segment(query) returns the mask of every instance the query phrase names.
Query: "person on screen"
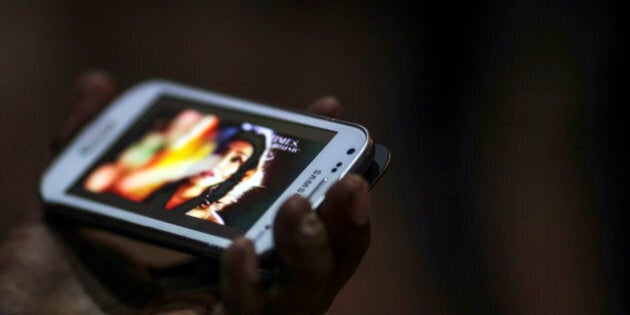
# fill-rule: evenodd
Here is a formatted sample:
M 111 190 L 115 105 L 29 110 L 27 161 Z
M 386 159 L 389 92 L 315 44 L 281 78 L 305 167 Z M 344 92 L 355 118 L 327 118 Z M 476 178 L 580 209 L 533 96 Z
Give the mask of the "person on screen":
M 192 199 L 197 198 L 194 208 L 186 213 L 187 215 L 211 221 L 220 224 L 226 224 L 218 213 L 227 206 L 235 203 L 247 192 L 262 186 L 265 174 L 264 170 L 270 155 L 272 133 L 270 129 L 243 124 L 242 131 L 237 134 L 225 145 L 217 150 L 222 157 L 218 164 L 214 167 L 203 171 L 191 177 L 179 186 L 176 191 L 166 204 L 166 208 L 170 210 Z

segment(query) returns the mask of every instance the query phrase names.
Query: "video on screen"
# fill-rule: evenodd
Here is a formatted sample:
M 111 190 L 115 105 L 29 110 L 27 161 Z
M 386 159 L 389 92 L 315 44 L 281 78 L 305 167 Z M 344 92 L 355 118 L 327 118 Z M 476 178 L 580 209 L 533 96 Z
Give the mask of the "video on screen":
M 89 170 L 77 186 L 79 191 L 94 196 L 105 196 L 110 203 L 131 202 L 138 205 L 144 205 L 152 211 L 162 211 L 181 214 L 222 225 L 232 226 L 245 229 L 255 222 L 300 171 L 309 163 L 325 144 L 299 137 L 280 134 L 269 128 L 245 122 L 224 120 L 219 115 L 195 108 L 184 108 L 156 115 L 115 148 Z

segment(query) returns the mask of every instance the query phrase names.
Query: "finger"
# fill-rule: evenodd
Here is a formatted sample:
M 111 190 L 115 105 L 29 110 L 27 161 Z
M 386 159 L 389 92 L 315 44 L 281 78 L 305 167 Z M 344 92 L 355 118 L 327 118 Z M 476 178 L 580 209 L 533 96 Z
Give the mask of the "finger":
M 325 96 L 320 98 L 314 102 L 308 107 L 308 111 L 312 113 L 333 118 L 340 118 L 344 109 L 338 99 L 333 96 Z
M 251 241 L 241 238 L 234 241 L 232 245 L 223 253 L 221 260 L 221 274 L 220 287 L 223 306 L 228 314 L 262 314 L 264 306 L 264 296 L 258 280 L 258 261 Z
M 311 308 L 312 304 L 322 295 L 327 286 L 333 271 L 333 257 L 325 227 L 306 199 L 297 196 L 290 199 L 280 208 L 274 224 L 274 236 L 277 255 L 281 265 L 282 279 L 283 283 L 271 298 L 271 305 L 273 312 L 284 313 L 292 313 Z
M 70 110 L 62 127 L 53 144 L 53 150 L 57 151 L 66 145 L 83 126 L 100 112 L 105 106 L 109 104 L 116 94 L 116 88 L 113 80 L 106 72 L 99 70 L 91 70 L 82 75 L 75 84 L 69 98 L 70 106 Z
M 358 175 L 350 174 L 332 186 L 328 192 L 321 210 L 322 219 L 326 225 L 335 259 L 335 271 L 332 277 L 328 293 L 331 300 L 354 272 L 366 251 L 370 241 L 370 228 L 368 214 L 368 186 L 364 179 Z

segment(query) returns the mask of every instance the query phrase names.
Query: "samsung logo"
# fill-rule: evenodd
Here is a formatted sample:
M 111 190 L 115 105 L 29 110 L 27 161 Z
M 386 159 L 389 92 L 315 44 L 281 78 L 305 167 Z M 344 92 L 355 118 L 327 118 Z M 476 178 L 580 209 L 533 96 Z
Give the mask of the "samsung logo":
M 317 169 L 315 170 L 314 170 L 312 174 L 306 179 L 302 185 L 298 188 L 297 193 L 302 194 L 311 186 L 322 172 L 321 170 Z

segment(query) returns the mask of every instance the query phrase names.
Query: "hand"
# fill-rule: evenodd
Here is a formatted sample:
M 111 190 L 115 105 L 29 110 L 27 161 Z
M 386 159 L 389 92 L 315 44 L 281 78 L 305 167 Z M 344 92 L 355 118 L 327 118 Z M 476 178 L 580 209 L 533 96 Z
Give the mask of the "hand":
M 321 217 L 311 210 L 309 202 L 301 197 L 294 197 L 283 204 L 275 220 L 274 231 L 276 251 L 280 265 L 278 276 L 268 289 L 263 289 L 258 272 L 258 263 L 251 241 L 244 238 L 238 239 L 226 250 L 221 260 L 221 292 L 222 302 L 216 314 L 322 314 L 329 308 L 335 296 L 354 272 L 368 246 L 370 237 L 367 210 L 368 203 L 367 185 L 363 179 L 356 175 L 350 175 L 333 186 L 328 193 L 321 211 Z
M 321 218 L 315 215 L 307 201 L 297 197 L 290 200 L 282 206 L 276 219 L 274 233 L 277 245 L 277 256 L 280 265 L 272 282 L 265 289 L 259 279 L 257 258 L 248 239 L 239 239 L 225 252 L 221 260 L 221 304 L 214 310 L 218 313 L 323 313 L 330 305 L 335 296 L 355 270 L 369 244 L 369 226 L 367 214 L 367 185 L 359 176 L 349 176 L 331 189 L 321 210 Z M 184 310 L 203 313 L 213 308 L 217 300 L 208 292 L 183 295 L 176 299 L 165 300 L 156 287 L 148 267 L 128 256 L 125 250 L 104 242 L 84 229 L 73 229 L 71 224 L 57 230 L 66 241 L 59 242 L 55 232 L 37 219 L 15 228 L 0 248 L 0 313 L 73 313 L 130 312 L 135 309 L 122 302 L 111 291 L 128 291 L 130 299 L 141 298 L 139 304 L 148 303 L 143 313 Z M 56 143 L 57 148 L 68 142 L 86 121 L 94 117 L 115 95 L 115 89 L 111 79 L 103 72 L 91 72 L 79 79 L 71 100 L 73 109 Z M 308 109 L 313 113 L 334 117 L 340 116 L 341 107 L 336 99 L 324 96 Z M 112 279 L 129 279 L 121 284 Z
M 0 247 L 0 314 L 36 314 L 40 313 L 53 314 L 73 314 L 77 313 L 92 314 L 103 314 L 101 307 L 113 312 L 119 312 L 127 308 L 118 302 L 95 281 L 86 280 L 87 272 L 75 267 L 81 265 L 72 263 L 72 256 L 67 252 L 63 242 L 58 241 L 58 235 L 41 220 L 40 216 L 34 219 L 30 219 L 11 230 Z M 115 93 L 111 81 L 107 75 L 99 72 L 93 72 L 85 75 L 78 81 L 70 98 L 73 108 L 55 144 L 59 147 L 69 140 L 85 120 L 91 118 L 106 104 L 112 99 Z M 99 296 L 98 304 L 87 291 Z M 25 209 L 25 214 L 30 209 Z
M 339 291 L 354 272 L 368 247 L 370 240 L 370 229 L 368 217 L 368 203 L 367 184 L 363 178 L 357 175 L 349 175 L 331 187 L 321 208 L 320 215 L 313 211 L 308 201 L 300 196 L 293 197 L 282 205 L 274 222 L 274 236 L 279 266 L 278 275 L 266 290 L 262 287 L 258 271 L 259 265 L 251 240 L 243 238 L 237 239 L 224 253 L 221 260 L 221 290 L 222 304 L 217 308 L 216 314 L 320 314 L 326 311 Z M 310 106 L 309 111 L 331 117 L 338 117 L 341 111 L 340 103 L 334 97 L 323 97 Z

